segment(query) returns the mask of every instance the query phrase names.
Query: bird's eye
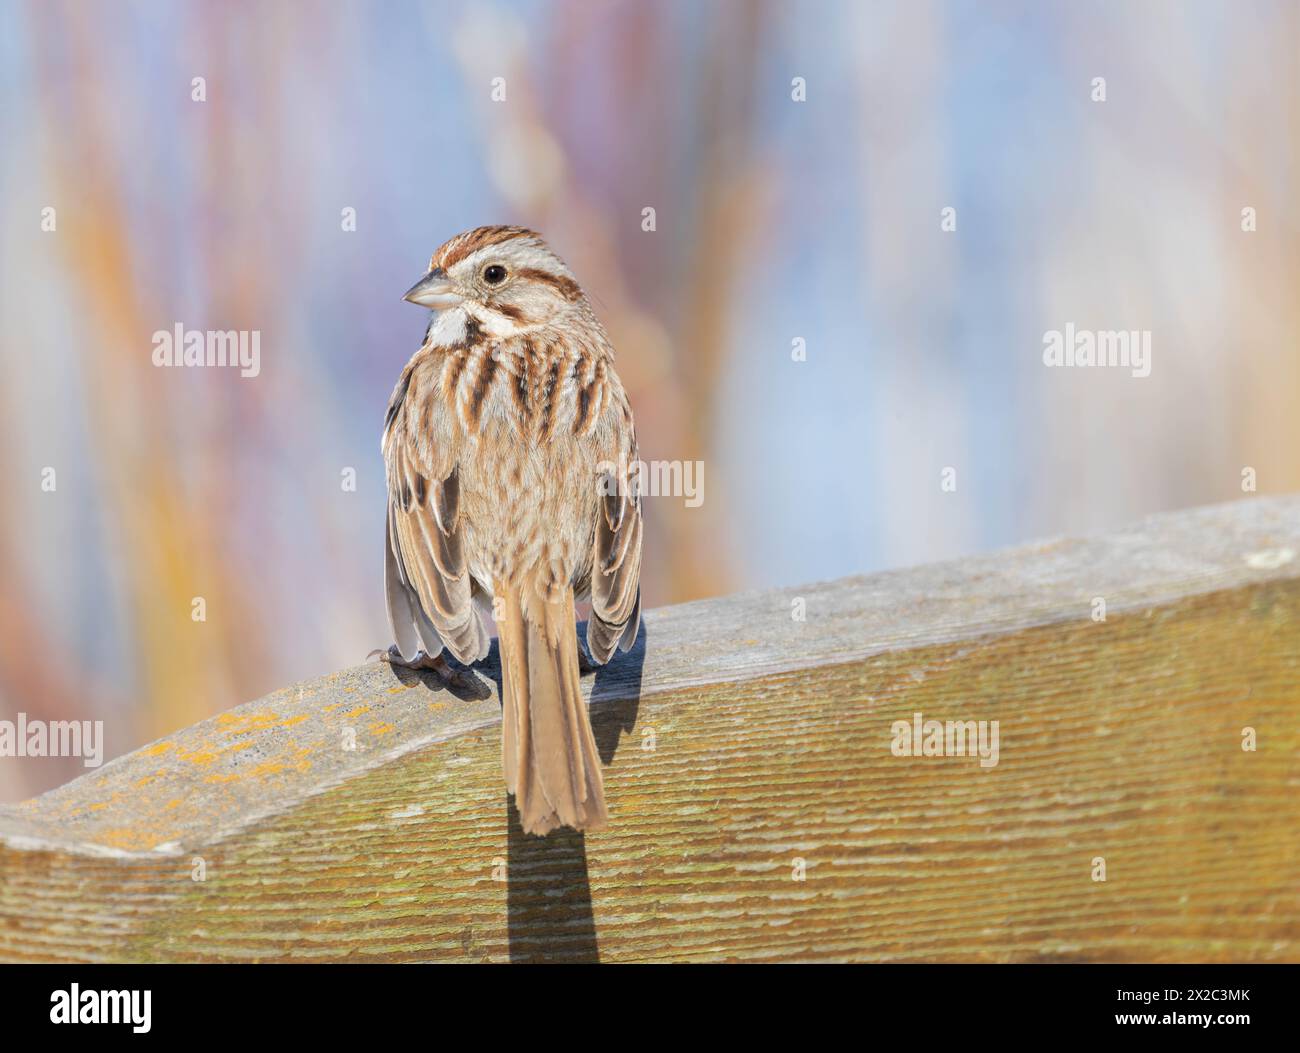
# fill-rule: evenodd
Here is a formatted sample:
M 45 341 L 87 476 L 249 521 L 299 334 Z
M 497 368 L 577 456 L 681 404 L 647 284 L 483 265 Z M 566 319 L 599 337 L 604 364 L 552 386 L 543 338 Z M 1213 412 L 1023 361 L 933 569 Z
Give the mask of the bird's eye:
M 506 267 L 496 264 L 487 266 L 483 272 L 483 277 L 486 282 L 493 285 L 497 285 L 504 281 L 507 275 Z

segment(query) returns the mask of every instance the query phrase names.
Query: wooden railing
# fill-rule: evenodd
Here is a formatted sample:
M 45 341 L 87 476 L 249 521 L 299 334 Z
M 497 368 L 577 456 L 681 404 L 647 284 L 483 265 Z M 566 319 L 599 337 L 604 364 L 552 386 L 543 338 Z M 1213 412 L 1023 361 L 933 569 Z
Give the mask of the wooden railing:
M 1053 541 L 958 562 L 650 611 L 636 650 L 588 678 L 612 821 L 601 833 L 524 837 L 502 789 L 496 655 L 482 668 L 483 690 L 455 697 L 428 679 L 372 663 L 287 688 L 172 735 L 27 803 L 0 810 L 0 960 L 712 960 L 1251 961 L 1300 959 L 1300 498 L 1287 496 L 1171 514 L 1098 538 Z M 896 756 L 918 713 L 925 720 L 998 723 L 998 756 Z

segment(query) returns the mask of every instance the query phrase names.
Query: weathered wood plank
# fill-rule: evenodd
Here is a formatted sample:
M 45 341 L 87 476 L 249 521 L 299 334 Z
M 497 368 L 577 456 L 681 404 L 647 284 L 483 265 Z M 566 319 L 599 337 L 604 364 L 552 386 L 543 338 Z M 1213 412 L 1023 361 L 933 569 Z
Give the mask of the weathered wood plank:
M 1049 542 L 966 561 L 651 611 L 638 650 L 589 680 L 613 823 L 606 832 L 524 838 L 509 812 L 500 780 L 498 696 L 464 700 L 375 664 L 286 689 L 180 732 L 25 804 L 0 810 L 0 959 L 43 960 L 435 959 L 1300 960 L 1300 497 L 1256 500 L 1165 516 L 1101 538 Z M 999 720 L 1000 762 L 984 769 L 975 758 L 899 758 L 890 753 L 891 725 L 918 712 L 942 720 Z M 1241 750 L 1244 726 L 1257 730 L 1258 751 Z M 1093 597 L 1106 598 L 1107 621 L 1091 620 Z M 1093 857 L 1106 858 L 1107 881 L 1092 881 Z M 791 619 L 795 599 L 805 600 L 807 621 Z

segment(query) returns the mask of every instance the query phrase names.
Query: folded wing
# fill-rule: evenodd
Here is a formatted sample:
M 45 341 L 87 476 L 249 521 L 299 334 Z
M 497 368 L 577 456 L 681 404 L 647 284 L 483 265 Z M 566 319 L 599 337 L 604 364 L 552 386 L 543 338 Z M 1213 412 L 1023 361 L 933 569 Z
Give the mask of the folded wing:
M 641 560 L 642 516 L 637 476 L 620 471 L 606 472 L 601 484 L 603 494 L 597 518 L 591 585 L 592 614 L 587 626 L 587 644 L 593 660 L 601 665 L 608 662 L 616 647 L 626 652 L 633 646 L 638 632 L 640 615 L 639 577 Z M 634 446 L 630 463 L 636 463 Z
M 386 545 L 386 591 L 390 622 L 395 641 L 404 658 L 411 659 L 419 649 L 436 656 L 444 646 L 460 661 L 468 664 L 487 656 L 490 640 L 473 600 L 473 587 L 462 542 L 459 479 L 455 468 L 443 479 L 427 478 L 401 442 L 385 443 L 389 494 Z

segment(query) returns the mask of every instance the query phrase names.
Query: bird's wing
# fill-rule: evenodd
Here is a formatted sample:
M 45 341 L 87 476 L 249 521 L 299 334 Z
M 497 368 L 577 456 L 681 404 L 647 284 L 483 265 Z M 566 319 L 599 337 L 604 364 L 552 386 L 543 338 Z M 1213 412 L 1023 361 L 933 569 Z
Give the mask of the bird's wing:
M 642 535 L 642 510 L 636 466 L 638 462 L 635 438 L 628 434 L 628 443 L 615 463 L 618 467 L 603 474 L 595 534 L 595 548 L 590 585 L 592 610 L 587 629 L 587 644 L 593 660 L 601 665 L 608 662 L 616 646 L 626 652 L 633 646 L 638 632 L 640 616 L 639 584 Z
M 469 664 L 487 656 L 489 645 L 487 632 L 472 599 L 473 585 L 462 542 L 459 478 L 450 450 L 431 451 L 436 438 L 422 435 L 420 444 L 413 442 L 406 421 L 407 374 L 403 375 L 390 405 L 384 448 L 389 497 L 386 538 L 386 590 L 390 623 L 399 652 L 410 660 L 420 648 L 435 657 L 445 645 L 459 661 Z

